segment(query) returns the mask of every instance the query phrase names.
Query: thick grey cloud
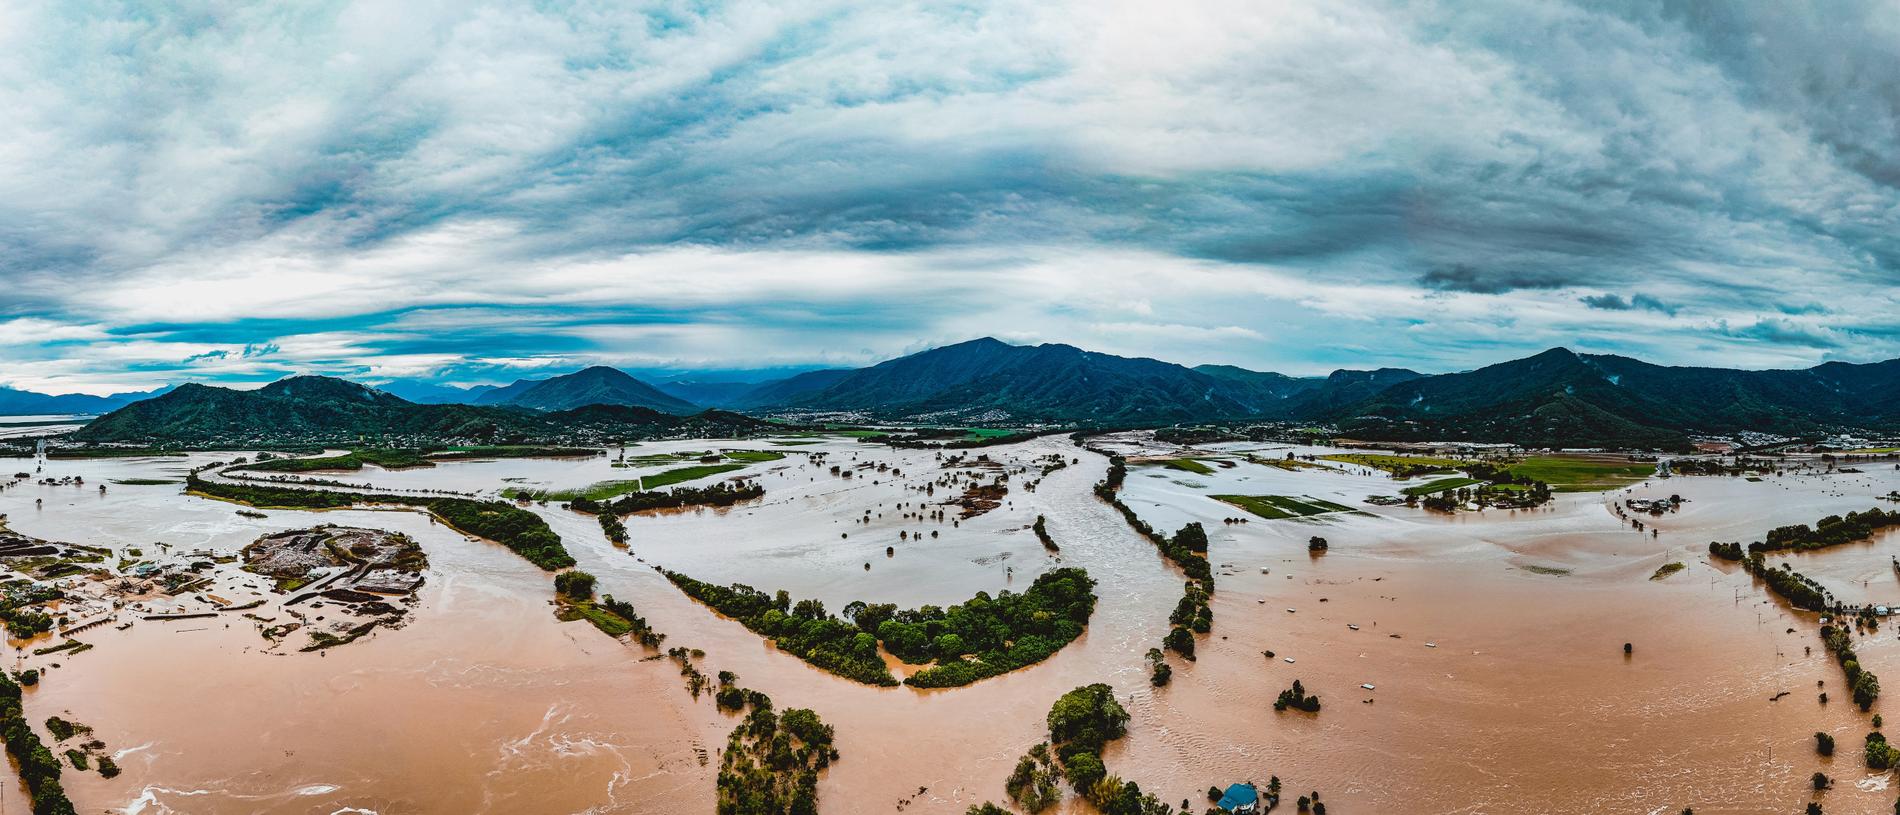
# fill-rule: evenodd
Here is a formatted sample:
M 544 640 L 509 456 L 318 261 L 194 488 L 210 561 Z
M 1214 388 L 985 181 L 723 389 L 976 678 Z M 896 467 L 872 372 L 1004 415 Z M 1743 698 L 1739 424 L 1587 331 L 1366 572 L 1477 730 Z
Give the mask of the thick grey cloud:
M 1612 311 L 1628 311 L 1634 309 L 1644 309 L 1672 316 L 1676 315 L 1678 308 L 1645 293 L 1638 293 L 1626 298 L 1615 293 L 1607 293 L 1598 295 L 1589 295 L 1580 298 L 1580 302 L 1591 308 Z
M 338 3 L 187 4 L 20 2 L 0 11 L 0 322 L 0 381 L 100 389 L 188 376 L 250 380 L 298 369 L 507 378 L 511 368 L 594 359 L 677 365 L 774 365 L 873 359 L 927 342 L 993 333 L 1307 372 L 1345 364 L 1457 368 L 1559 343 L 1685 362 L 1794 364 L 1895 355 L 1893 289 L 1900 257 L 1900 12 L 1881 4 L 1578 3 L 1499 0 L 1458 4 L 1351 2 L 1039 3 Z M 430 319 L 482 326 L 464 343 L 412 327 Z

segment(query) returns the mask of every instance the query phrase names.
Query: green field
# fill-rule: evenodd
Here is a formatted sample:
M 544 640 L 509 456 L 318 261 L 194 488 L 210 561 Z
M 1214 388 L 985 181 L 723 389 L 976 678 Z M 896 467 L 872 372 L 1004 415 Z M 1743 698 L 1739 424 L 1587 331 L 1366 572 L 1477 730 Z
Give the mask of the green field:
M 152 486 L 176 484 L 182 483 L 181 480 L 150 478 L 128 478 L 124 479 L 112 479 L 111 483 L 116 485 L 135 486 Z
M 781 460 L 785 457 L 784 453 L 772 451 L 746 450 L 728 450 L 723 452 L 723 456 L 727 459 L 733 461 L 751 463 L 757 463 Z
M 687 451 L 676 453 L 663 453 L 638 456 L 630 456 L 623 459 L 616 459 L 612 466 L 619 467 L 630 467 L 653 466 L 699 460 L 714 455 L 713 451 Z
M 577 458 L 590 457 L 600 454 L 600 450 L 593 448 L 536 446 L 528 445 L 501 445 L 493 446 L 478 445 L 453 447 L 443 450 L 429 453 L 428 458 L 438 460 L 482 459 L 497 458 Z
M 664 471 L 641 479 L 645 489 L 650 490 L 736 470 L 743 469 L 743 464 L 711 464 L 677 468 Z
M 1406 456 L 1383 454 L 1334 454 L 1320 457 L 1326 460 L 1358 465 L 1385 471 L 1401 477 L 1428 474 L 1432 472 L 1451 471 L 1461 468 L 1466 462 L 1454 459 L 1422 456 Z
M 1271 520 L 1311 516 L 1335 512 L 1350 512 L 1351 508 L 1333 502 L 1307 497 L 1293 497 L 1272 495 L 1254 496 L 1232 495 L 1214 495 L 1210 497 L 1240 508 L 1260 517 Z
M 743 464 L 714 464 L 675 468 L 634 480 L 616 480 L 597 483 L 582 489 L 550 492 L 536 492 L 514 489 L 503 491 L 506 497 L 562 502 L 585 498 L 601 503 L 629 493 L 654 490 L 680 483 L 745 468 Z
M 1508 467 L 1512 473 L 1547 483 L 1555 492 L 1587 492 L 1614 489 L 1643 480 L 1655 472 L 1654 463 L 1634 462 L 1618 457 L 1563 456 L 1535 456 Z
M 1879 448 L 1865 448 L 1845 451 L 1846 454 L 1861 455 L 1882 455 L 1887 454 L 1900 453 L 1900 447 L 1881 447 Z
M 1406 495 L 1417 496 L 1422 496 L 1483 483 L 1479 480 L 1466 477 L 1455 477 L 1436 480 L 1420 485 L 1405 488 L 1401 491 Z
M 1213 469 L 1199 460 L 1188 458 L 1178 458 L 1160 462 L 1166 467 L 1203 475 L 1213 474 Z
M 1336 468 L 1314 462 L 1296 459 L 1276 458 L 1264 458 L 1250 455 L 1246 457 L 1249 462 L 1260 465 L 1273 467 L 1288 471 L 1298 471 L 1304 469 L 1312 469 L 1336 471 Z
M 1018 431 L 1005 429 L 989 428 L 968 428 L 964 431 L 971 436 L 977 438 L 994 438 L 1012 435 Z
M 80 459 L 146 457 L 184 457 L 186 453 L 150 448 L 51 448 L 46 451 L 46 458 L 51 459 Z

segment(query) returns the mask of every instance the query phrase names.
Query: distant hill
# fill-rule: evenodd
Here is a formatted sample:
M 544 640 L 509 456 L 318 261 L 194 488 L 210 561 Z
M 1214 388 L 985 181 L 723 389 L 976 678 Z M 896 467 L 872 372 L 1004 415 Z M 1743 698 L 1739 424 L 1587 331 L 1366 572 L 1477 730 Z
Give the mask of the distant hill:
M 1486 439 L 1542 446 L 1681 446 L 1690 432 L 1716 434 L 1751 431 L 1796 435 L 1836 428 L 1892 429 L 1900 426 L 1900 360 L 1864 365 L 1831 363 L 1804 370 L 1747 370 L 1659 366 L 1620 356 L 1585 356 L 1558 347 L 1534 356 L 1460 373 L 1415 378 L 1383 389 L 1360 401 L 1316 413 L 1368 438 Z
M 649 382 L 653 387 L 668 395 L 695 405 L 724 408 L 734 406 L 742 402 L 745 395 L 757 389 L 761 383 L 748 382 L 682 380 L 663 380 Z
M 1172 363 L 1091 352 L 1065 345 L 1014 346 L 988 337 L 917 353 L 845 374 L 824 388 L 792 397 L 783 407 L 819 411 L 855 411 L 888 418 L 1038 422 L 1082 422 L 1104 424 L 1162 423 L 1247 415 L 1249 408 L 1229 395 L 1219 380 Z
M 762 388 L 752 406 L 765 410 L 856 413 L 885 420 L 1029 422 L 1144 425 L 1281 421 L 1333 424 L 1354 437 L 1385 440 L 1483 440 L 1555 447 L 1616 446 L 1682 448 L 1690 435 L 1756 431 L 1793 435 L 1845 429 L 1900 430 L 1900 360 L 1864 365 L 1831 363 L 1804 370 L 1762 371 L 1658 366 L 1625 357 L 1577 354 L 1561 348 L 1467 372 L 1433 375 L 1393 368 L 1336 371 L 1327 377 L 1293 377 L 1220 364 L 1188 368 L 1156 360 L 1113 356 L 1062 345 L 1017 346 L 986 338 L 920 352 L 855 371 L 819 371 Z
M 134 402 L 167 392 L 168 387 L 148 392 L 133 392 L 101 396 L 82 394 L 51 395 L 5 388 L 0 388 L 0 416 L 11 416 L 53 414 L 71 414 L 92 415 L 103 414 Z
M 1260 372 L 1229 365 L 1202 365 L 1191 369 L 1219 382 L 1223 393 L 1238 402 L 1251 413 L 1261 415 L 1285 415 L 1301 402 L 1302 398 L 1323 387 L 1327 380 L 1318 377 L 1298 378 L 1271 372 Z
M 394 381 L 377 387 L 382 390 L 418 404 L 477 404 L 484 393 L 495 390 L 496 386 L 480 385 L 465 388 L 456 386 L 414 381 Z
M 687 432 L 715 435 L 747 432 L 763 424 L 758 420 L 715 411 L 684 417 L 636 406 L 593 405 L 573 410 L 543 413 L 515 407 L 417 404 L 380 390 L 343 380 L 317 376 L 301 376 L 282 380 L 251 392 L 192 384 L 155 398 L 134 403 L 100 417 L 71 435 L 74 441 L 88 443 L 122 443 L 193 447 L 229 447 L 256 444 L 342 444 L 371 443 L 399 445 L 470 442 L 495 443 L 595 438 L 630 438 Z
M 511 384 L 504 386 L 489 387 L 478 393 L 471 392 L 472 399 L 465 403 L 480 405 L 496 405 L 507 404 L 513 399 L 537 386 L 547 380 L 533 379 L 518 379 Z
M 1756 431 L 1795 436 L 1849 430 L 1900 432 L 1900 360 L 1869 364 L 1830 363 L 1803 370 L 1749 370 L 1660 366 L 1621 356 L 1577 354 L 1561 348 L 1464 372 L 1427 375 L 1404 369 L 1342 370 L 1323 377 L 1294 377 L 1217 364 L 1191 368 L 1152 359 L 1121 357 L 1058 344 L 1019 346 L 985 338 L 932 349 L 856 370 L 818 370 L 748 387 L 728 382 L 674 383 L 683 392 L 697 392 L 735 409 L 792 414 L 843 413 L 890 421 L 1148 426 L 1279 421 L 1332 425 L 1345 435 L 1372 440 L 1463 440 L 1509 442 L 1542 447 L 1686 447 L 1689 435 Z M 706 411 L 614 368 L 597 367 L 545 380 L 526 380 L 472 395 L 480 404 L 420 404 L 389 392 L 325 377 L 294 377 L 248 393 L 193 384 L 115 409 L 73 435 L 79 441 L 144 441 L 192 446 L 241 445 L 263 439 L 315 442 L 363 437 L 429 439 L 555 438 L 577 434 L 742 433 L 762 427 L 758 420 L 723 411 Z M 26 413 L 86 412 L 42 396 L 0 391 L 0 404 L 27 405 Z
M 483 404 L 497 404 L 547 411 L 565 410 L 597 404 L 638 406 L 678 415 L 690 414 L 700 409 L 691 403 L 666 393 L 619 370 L 604 366 L 594 366 L 572 374 L 558 376 L 524 385 L 524 381 L 488 392 L 479 400 Z
M 824 369 L 798 374 L 787 378 L 761 383 L 739 396 L 730 406 L 742 409 L 792 404 L 834 385 L 856 372 L 856 369 Z

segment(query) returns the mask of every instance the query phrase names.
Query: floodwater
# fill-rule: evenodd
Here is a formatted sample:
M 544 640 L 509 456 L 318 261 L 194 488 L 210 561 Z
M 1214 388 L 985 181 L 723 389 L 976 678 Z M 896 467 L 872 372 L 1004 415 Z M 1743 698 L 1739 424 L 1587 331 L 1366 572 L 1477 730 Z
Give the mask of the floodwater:
M 1846 703 L 1838 668 L 1821 650 L 1813 615 L 1791 612 L 1736 568 L 1707 562 L 1709 540 L 1755 540 L 1771 527 L 1869 507 L 1900 483 L 1892 470 L 1763 479 L 1673 478 L 1602 494 L 1563 494 L 1550 508 L 1444 516 L 1358 503 L 1367 494 L 1397 492 L 1383 476 L 1239 466 L 1207 475 L 1131 466 L 1124 500 L 1159 529 L 1203 521 L 1219 571 L 1214 628 L 1168 688 L 1150 689 L 1142 655 L 1164 635 L 1181 576 L 1090 491 L 1106 460 L 1057 438 L 977 452 L 1019 467 L 1052 453 L 1081 459 L 1026 490 L 1019 472 L 1003 507 L 957 524 L 903 518 L 920 501 L 946 501 L 912 489 L 942 474 L 932 454 L 831 439 L 745 470 L 768 490 L 752 505 L 629 517 L 630 549 L 610 546 L 591 517 L 538 507 L 603 591 L 632 601 L 671 645 L 704 649 L 703 671 L 731 670 L 782 707 L 812 707 L 836 728 L 841 759 L 820 782 L 824 812 L 956 812 L 1001 794 L 1016 757 L 1043 736 L 1043 713 L 1064 690 L 1109 681 L 1134 713 L 1129 735 L 1105 756 L 1110 771 L 1198 811 L 1209 786 L 1278 775 L 1291 791 L 1317 790 L 1335 812 L 1798 812 L 1816 769 L 1838 780 L 1821 798 L 1829 812 L 1887 812 L 1897 792 L 1862 769 L 1858 748 L 1868 719 Z M 710 812 L 718 752 L 735 721 L 687 695 L 671 662 L 552 617 L 550 577 L 500 547 L 462 537 L 409 512 L 268 512 L 268 519 L 243 519 L 228 504 L 180 496 L 176 485 L 92 487 L 105 479 L 180 477 L 186 459 L 47 462 L 45 475 L 85 475 L 87 488 L 23 486 L 0 493 L 11 527 L 27 535 L 125 549 L 161 542 L 231 552 L 264 533 L 330 522 L 408 532 L 429 552 L 428 578 L 409 624 L 318 655 L 270 652 L 247 620 L 148 621 L 81 634 L 96 649 L 63 658 L 15 654 L 14 667 L 63 663 L 26 697 L 30 717 L 65 716 L 93 726 L 126 771 L 114 780 L 68 770 L 66 785 L 83 812 Z M 1027 583 L 1057 563 L 1088 568 L 1102 600 L 1086 635 L 1041 665 L 962 689 L 867 688 L 816 670 L 678 594 L 653 567 L 824 600 L 945 604 Z M 505 477 L 560 488 L 627 475 L 599 460 L 473 463 L 348 476 L 407 489 L 499 490 Z M 1900 600 L 1889 535 L 1869 544 L 1800 557 L 1794 565 L 1844 596 Z M 1206 496 L 1226 492 L 1315 496 L 1363 509 L 1305 519 L 1221 524 L 1241 512 Z M 1611 513 L 1614 502 L 1676 493 L 1689 501 L 1639 533 Z M 1856 646 L 1871 671 L 1900 677 L 1892 624 Z M 1317 715 L 1272 712 L 1271 699 L 1297 677 L 1325 706 Z M 644 445 L 629 454 L 755 446 L 702 441 Z M 839 480 L 827 468 L 873 462 L 902 470 Z M 1052 558 L 1026 528 L 1040 514 L 1063 551 Z M 1825 760 L 1811 748 L 1813 731 L 1834 732 L 1842 750 Z M 1648 577 L 1671 560 L 1688 568 L 1662 581 Z M 1327 555 L 1307 555 L 1312 535 L 1329 538 Z M 18 789 L 8 788 L 5 807 L 25 812 Z

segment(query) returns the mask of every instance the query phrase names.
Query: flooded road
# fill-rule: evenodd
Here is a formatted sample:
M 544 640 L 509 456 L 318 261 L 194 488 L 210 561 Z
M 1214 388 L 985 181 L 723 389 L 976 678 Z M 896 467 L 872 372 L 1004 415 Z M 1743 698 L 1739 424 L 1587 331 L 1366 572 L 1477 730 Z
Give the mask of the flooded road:
M 1709 540 L 1757 540 L 1768 528 L 1873 506 L 1900 482 L 1892 470 L 1822 476 L 1658 479 L 1617 492 L 1565 494 L 1545 509 L 1443 515 L 1360 503 L 1366 495 L 1397 491 L 1384 476 L 1242 465 L 1205 475 L 1133 465 L 1123 499 L 1157 529 L 1204 522 L 1219 575 L 1213 630 L 1167 688 L 1150 688 L 1142 655 L 1161 641 L 1182 577 L 1090 491 L 1107 461 L 1057 438 L 979 452 L 1021 468 L 1054 453 L 1077 462 L 1044 476 L 1015 474 L 1004 506 L 954 525 L 903 517 L 920 503 L 945 501 L 915 489 L 941 473 L 933 455 L 835 439 L 801 448 L 705 441 L 642 445 L 629 454 L 745 447 L 790 453 L 739 472 L 767 487 L 765 500 L 730 508 L 629 517 L 630 549 L 610 545 L 593 517 L 537 507 L 604 592 L 631 601 L 672 646 L 704 649 L 703 671 L 729 670 L 783 707 L 811 707 L 836 728 L 841 759 L 820 780 L 824 812 L 961 812 L 974 802 L 1003 799 L 1002 782 L 1023 750 L 1044 737 L 1043 714 L 1060 693 L 1087 682 L 1111 682 L 1134 716 L 1129 735 L 1104 756 L 1110 771 L 1198 811 L 1208 786 L 1279 776 L 1291 791 L 1317 790 L 1336 812 L 1798 812 L 1816 769 L 1838 779 L 1822 797 L 1829 812 L 1889 812 L 1896 792 L 1862 769 L 1858 746 L 1867 728 L 1815 634 L 1814 615 L 1791 613 L 1737 567 L 1707 562 Z M 238 517 L 232 505 L 179 495 L 177 486 L 25 487 L 0 493 L 11 528 L 30 536 L 123 549 L 159 542 L 231 553 L 262 534 L 330 522 L 412 534 L 431 558 L 419 605 L 406 626 L 319 654 L 272 653 L 246 620 L 148 621 L 80 636 L 98 647 L 63 659 L 15 650 L 12 667 L 60 665 L 26 696 L 29 717 L 65 716 L 92 726 L 125 770 L 116 780 L 68 770 L 65 784 L 83 812 L 710 812 L 718 754 L 735 720 L 685 692 L 673 663 L 552 615 L 550 577 L 496 544 L 469 540 L 411 512 L 267 512 L 264 519 Z M 944 605 L 1028 583 L 1054 565 L 1086 567 L 1102 597 L 1086 635 L 1042 664 L 960 689 L 870 688 L 821 672 L 679 594 L 653 567 L 820 599 L 834 613 L 850 600 Z M 603 459 L 483 462 L 335 477 L 409 489 L 497 490 L 518 482 L 563 489 L 626 476 Z M 1789 560 L 1845 598 L 1900 599 L 1891 537 Z M 1304 519 L 1222 524 L 1241 512 L 1208 494 L 1310 495 L 1359 509 Z M 177 479 L 196 459 L 46 462 L 46 475 Z M 1689 501 L 1637 533 L 1611 511 L 1617 501 L 1677 494 Z M 1900 654 L 1891 622 L 1856 646 L 1870 670 L 1900 678 Z M 1324 702 L 1319 714 L 1274 713 L 1270 701 L 1296 678 Z M 881 462 L 904 472 L 842 480 L 805 461 L 811 451 L 848 466 Z M 1062 551 L 1051 557 L 1026 528 L 1041 514 Z M 1843 747 L 1831 760 L 1814 755 L 1812 732 L 1832 731 Z M 1661 581 L 1649 577 L 1669 561 L 1687 568 Z M 1313 535 L 1330 540 L 1326 555 L 1307 554 Z M 18 789 L 8 788 L 7 811 L 25 811 Z

